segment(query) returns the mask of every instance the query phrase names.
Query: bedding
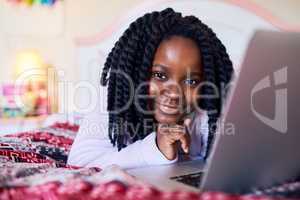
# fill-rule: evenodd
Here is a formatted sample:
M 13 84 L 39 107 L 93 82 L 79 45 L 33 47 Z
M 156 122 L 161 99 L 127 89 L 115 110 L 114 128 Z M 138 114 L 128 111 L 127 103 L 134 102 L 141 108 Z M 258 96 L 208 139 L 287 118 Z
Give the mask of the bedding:
M 59 122 L 47 127 L 20 133 L 6 135 L 0 138 L 0 199 L 72 199 L 158 199 L 172 200 L 179 199 L 199 199 L 208 200 L 212 199 L 225 200 L 239 200 L 266 199 L 270 200 L 275 199 L 300 199 L 300 182 L 292 182 L 278 185 L 268 189 L 254 191 L 253 194 L 238 196 L 216 192 L 197 193 L 180 191 L 164 192 L 130 176 L 116 166 L 112 166 L 106 169 L 94 168 L 83 168 L 72 166 L 66 164 L 68 154 L 79 127 L 78 125 L 65 122 Z

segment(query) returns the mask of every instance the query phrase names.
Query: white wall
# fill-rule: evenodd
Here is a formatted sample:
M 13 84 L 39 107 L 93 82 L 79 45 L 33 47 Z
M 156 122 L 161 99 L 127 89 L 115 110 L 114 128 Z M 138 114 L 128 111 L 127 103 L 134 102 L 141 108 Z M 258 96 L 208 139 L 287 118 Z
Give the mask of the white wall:
M 120 14 L 129 8 L 135 6 L 137 2 L 142 2 L 142 0 L 132 0 L 128 1 L 116 0 L 105 1 L 99 0 L 75 0 L 77 1 L 65 0 L 61 5 L 50 8 L 36 5 L 31 7 L 12 5 L 5 0 L 0 1 L 0 83 L 13 80 L 13 64 L 14 58 L 17 52 L 24 49 L 37 49 L 45 59 L 48 62 L 53 65 L 58 69 L 64 70 L 66 75 L 66 80 L 73 81 L 77 79 L 76 62 L 76 55 L 74 42 L 74 38 L 89 36 L 101 31 L 116 18 Z M 34 21 L 24 25 L 23 18 Z

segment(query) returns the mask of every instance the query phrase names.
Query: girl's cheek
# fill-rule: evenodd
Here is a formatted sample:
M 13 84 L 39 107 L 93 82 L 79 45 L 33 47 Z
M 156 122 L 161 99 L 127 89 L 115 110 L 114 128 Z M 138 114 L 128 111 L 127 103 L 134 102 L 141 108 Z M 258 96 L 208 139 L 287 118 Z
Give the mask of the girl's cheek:
M 159 96 L 159 91 L 160 91 L 159 87 L 159 83 L 158 85 L 154 80 L 150 80 L 149 89 L 149 95 L 153 97 L 157 96 L 158 94 Z
M 199 102 L 201 98 L 201 96 L 198 89 L 194 91 L 192 99 L 193 99 L 193 105 L 194 109 L 199 107 Z
M 199 95 L 198 94 L 196 90 L 191 90 L 185 93 L 186 97 L 185 95 L 186 99 L 185 97 L 186 101 L 188 107 L 189 105 L 193 110 L 197 105 L 197 100 Z

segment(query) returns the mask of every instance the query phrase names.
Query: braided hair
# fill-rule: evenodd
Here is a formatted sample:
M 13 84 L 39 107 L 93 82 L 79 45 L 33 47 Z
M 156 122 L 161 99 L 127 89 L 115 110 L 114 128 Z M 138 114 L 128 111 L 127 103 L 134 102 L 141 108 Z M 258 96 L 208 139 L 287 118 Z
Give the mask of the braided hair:
M 129 87 L 136 89 L 142 83 L 149 81 L 151 76 L 151 67 L 155 52 L 161 42 L 173 36 L 181 36 L 192 39 L 198 46 L 201 52 L 204 80 L 217 86 L 219 94 L 223 94 L 222 87 L 230 82 L 233 71 L 232 63 L 228 55 L 224 46 L 211 29 L 194 16 L 183 16 L 169 7 L 159 12 L 157 11 L 146 14 L 130 24 L 123 34 L 115 44 L 108 56 L 104 65 L 101 76 L 101 85 L 106 86 L 108 81 L 108 102 L 107 109 L 109 113 L 109 126 L 108 131 L 109 137 L 113 145 L 117 145 L 119 151 L 125 146 L 130 138 L 132 142 L 142 139 L 152 132 L 155 126 L 146 126 L 142 125 L 145 120 L 151 120 L 155 122 L 153 115 L 146 114 L 138 111 L 134 104 L 128 105 L 126 110 L 121 111 L 117 113 L 115 111 L 122 108 L 128 104 L 132 95 Z M 207 111 L 209 132 L 206 153 L 207 156 L 213 141 L 216 128 L 216 124 L 221 112 L 222 104 L 222 96 L 219 98 L 206 98 L 199 100 L 198 104 L 200 108 Z M 199 91 L 200 95 L 215 95 L 215 89 L 204 84 Z M 133 95 L 148 95 L 149 87 L 145 86 Z M 135 134 L 133 130 L 124 130 L 124 123 L 129 123 L 138 128 L 134 130 L 139 134 Z M 138 103 L 143 109 L 147 110 L 147 99 L 139 99 Z M 126 74 L 132 79 L 131 83 L 121 74 Z

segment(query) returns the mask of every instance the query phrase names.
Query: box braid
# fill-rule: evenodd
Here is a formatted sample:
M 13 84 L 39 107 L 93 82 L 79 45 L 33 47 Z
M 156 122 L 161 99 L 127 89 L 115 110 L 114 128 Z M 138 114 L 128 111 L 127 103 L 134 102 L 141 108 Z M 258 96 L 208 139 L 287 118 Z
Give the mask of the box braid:
M 149 82 L 151 75 L 151 67 L 155 52 L 161 42 L 169 39 L 173 36 L 181 36 L 189 38 L 195 41 L 201 52 L 204 80 L 216 85 L 221 95 L 222 86 L 226 85 L 230 82 L 233 71 L 232 64 L 224 46 L 211 29 L 197 18 L 193 16 L 182 17 L 181 13 L 176 12 L 170 7 L 159 12 L 157 11 L 146 14 L 130 24 L 128 28 L 114 45 L 106 60 L 101 76 L 101 85 L 106 86 L 108 81 L 108 104 L 107 109 L 109 113 L 109 128 L 108 133 L 112 144 L 120 150 L 125 147 L 130 137 L 131 142 L 144 138 L 153 131 L 153 128 L 147 129 L 143 127 L 143 120 L 148 119 L 155 121 L 154 116 L 139 112 L 134 104 L 131 104 L 126 111 L 117 113 L 111 112 L 117 110 L 127 104 L 130 99 L 130 84 L 118 73 L 112 73 L 116 71 L 125 73 L 132 78 L 135 90 L 141 83 Z M 221 112 L 223 97 L 213 99 L 205 98 L 199 100 L 198 104 L 202 109 L 207 111 L 209 132 L 206 153 L 207 157 L 215 136 L 216 124 Z M 200 95 L 215 95 L 214 89 L 208 86 L 204 85 L 199 92 Z M 134 134 L 132 130 L 124 130 L 124 122 L 128 122 L 136 127 L 140 124 L 137 134 Z M 149 86 L 146 86 L 134 94 L 137 95 L 148 95 Z M 148 109 L 146 99 L 140 99 L 138 103 L 144 110 Z

